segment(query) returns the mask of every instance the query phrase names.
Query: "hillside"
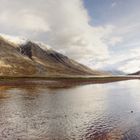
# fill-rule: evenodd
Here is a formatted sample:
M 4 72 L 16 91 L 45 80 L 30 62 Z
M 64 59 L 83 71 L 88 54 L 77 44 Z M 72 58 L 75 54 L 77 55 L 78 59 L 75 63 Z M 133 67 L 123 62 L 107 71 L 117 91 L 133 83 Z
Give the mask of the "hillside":
M 18 44 L 12 43 L 2 37 L 0 37 L 0 75 L 3 76 L 44 76 L 42 77 L 49 76 L 53 76 L 80 75 L 98 75 L 105 74 L 105 73 L 94 70 L 92 70 L 89 68 L 73 60 L 68 58 L 68 57 L 61 54 L 53 50 L 43 46 L 40 44 L 29 41 L 25 43 L 21 44 Z
M 137 72 L 129 74 L 130 75 L 140 75 L 140 71 L 137 71 Z

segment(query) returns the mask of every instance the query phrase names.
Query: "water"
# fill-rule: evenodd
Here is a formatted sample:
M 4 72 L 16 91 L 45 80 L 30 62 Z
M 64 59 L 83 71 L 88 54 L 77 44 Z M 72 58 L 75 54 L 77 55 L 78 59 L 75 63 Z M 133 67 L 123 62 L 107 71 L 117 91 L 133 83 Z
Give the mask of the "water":
M 6 86 L 1 86 L 0 89 L 0 140 L 136 140 L 140 139 L 140 80 L 132 80 L 130 81 L 126 81 L 104 84 L 95 84 L 74 86 L 65 88 L 49 88 L 46 86 L 17 86 L 12 87 Z

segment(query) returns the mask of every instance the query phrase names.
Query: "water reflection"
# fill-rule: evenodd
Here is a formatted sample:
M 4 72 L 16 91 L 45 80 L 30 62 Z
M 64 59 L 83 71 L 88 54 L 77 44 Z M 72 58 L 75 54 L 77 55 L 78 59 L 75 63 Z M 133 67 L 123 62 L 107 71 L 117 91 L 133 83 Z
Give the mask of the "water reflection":
M 0 87 L 0 139 L 4 139 L 9 140 L 13 139 L 40 140 L 69 140 L 73 139 L 80 140 L 114 140 L 112 139 L 128 140 L 126 139 L 135 140 L 140 139 L 140 98 L 139 89 L 140 80 L 133 80 L 131 81 L 126 81 L 107 84 L 102 84 L 79 86 L 68 88 L 49 88 L 44 85 L 43 86 L 39 85 L 29 86 L 28 85 L 16 87 L 14 86 L 10 87 L 8 86 L 4 86 Z

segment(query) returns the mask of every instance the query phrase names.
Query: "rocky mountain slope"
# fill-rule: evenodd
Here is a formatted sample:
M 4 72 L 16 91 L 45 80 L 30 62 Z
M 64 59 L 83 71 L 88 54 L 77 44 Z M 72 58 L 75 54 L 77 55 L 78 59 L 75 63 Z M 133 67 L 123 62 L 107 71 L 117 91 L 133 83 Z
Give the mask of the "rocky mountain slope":
M 140 71 L 137 71 L 137 72 L 129 74 L 130 75 L 140 75 Z
M 105 73 L 94 70 L 92 70 L 86 66 L 82 65 L 75 61 L 51 49 L 49 49 L 39 44 L 29 41 L 25 43 L 21 44 L 16 44 L 11 42 L 7 40 L 2 37 L 0 37 L 0 76 L 58 76 L 77 75 L 98 75 L 105 74 Z

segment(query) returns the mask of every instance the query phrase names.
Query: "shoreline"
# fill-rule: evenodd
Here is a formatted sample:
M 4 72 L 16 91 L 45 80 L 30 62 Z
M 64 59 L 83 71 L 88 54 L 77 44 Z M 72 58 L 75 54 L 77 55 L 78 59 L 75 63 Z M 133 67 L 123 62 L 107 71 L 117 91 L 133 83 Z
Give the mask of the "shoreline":
M 69 76 L 45 77 L 14 77 L 4 76 L 0 76 L 0 86 L 32 86 L 43 85 L 49 87 L 68 87 L 80 85 L 95 84 L 102 84 L 116 82 L 130 80 L 139 80 L 140 78 L 140 76 L 134 76 L 126 75 L 128 76 L 123 75 L 119 76 Z

